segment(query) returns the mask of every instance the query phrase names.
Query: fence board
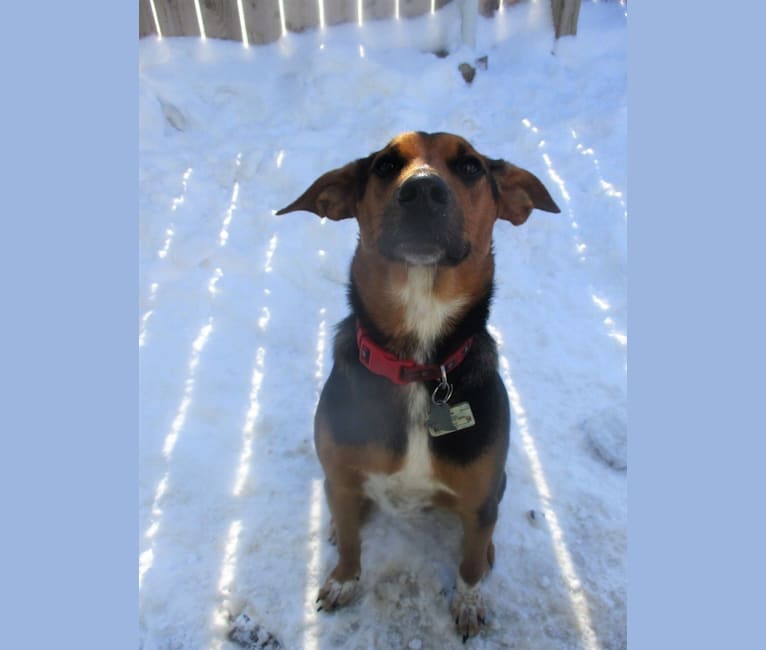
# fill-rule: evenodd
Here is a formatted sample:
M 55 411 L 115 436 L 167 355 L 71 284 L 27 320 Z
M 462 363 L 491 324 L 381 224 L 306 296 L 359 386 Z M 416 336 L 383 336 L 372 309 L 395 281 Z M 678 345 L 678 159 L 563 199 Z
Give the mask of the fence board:
M 333 25 L 345 22 L 355 22 L 358 20 L 357 15 L 357 0 L 325 0 L 325 25 Z
M 243 0 L 243 6 L 249 42 L 256 44 L 273 42 L 281 37 L 281 27 L 278 0 Z
M 200 5 L 206 36 L 209 38 L 215 38 L 233 40 L 241 40 L 242 36 L 238 9 L 236 0 L 200 0 Z
M 155 0 L 155 6 L 158 16 L 158 20 L 163 37 L 180 36 L 199 36 L 200 32 L 194 2 L 190 0 Z
M 318 0 L 285 0 L 286 27 L 289 32 L 301 32 L 307 29 L 317 28 L 320 24 L 319 4 Z M 326 6 L 330 0 L 324 0 Z
M 150 5 L 148 0 L 139 0 L 139 38 L 156 34 L 156 29 Z
M 395 4 L 394 0 L 363 0 L 363 19 L 365 23 L 371 20 L 388 19 L 393 18 L 395 14 Z
M 552 0 L 552 10 L 555 29 L 555 36 L 558 40 L 559 36 L 576 35 L 577 31 L 577 26 L 581 2 L 581 0 Z

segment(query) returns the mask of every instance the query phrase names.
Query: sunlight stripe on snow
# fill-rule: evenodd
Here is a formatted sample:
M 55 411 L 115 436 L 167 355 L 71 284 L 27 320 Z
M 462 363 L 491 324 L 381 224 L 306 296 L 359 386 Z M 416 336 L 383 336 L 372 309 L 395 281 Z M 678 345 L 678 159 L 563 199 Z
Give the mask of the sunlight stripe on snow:
M 222 226 L 219 236 L 219 246 L 224 247 L 228 241 L 229 235 L 229 227 L 233 217 L 234 212 L 237 207 L 240 186 L 238 180 L 235 180 L 233 187 L 229 205 L 223 219 Z M 241 160 L 242 154 L 238 153 L 235 163 L 236 168 L 235 173 L 235 179 L 239 179 L 238 178 L 241 165 Z
M 311 485 L 311 498 L 308 522 L 307 553 L 309 560 L 306 575 L 304 598 L 304 635 L 303 646 L 304 650 L 316 650 L 318 638 L 318 619 L 315 600 L 316 591 L 319 587 L 321 578 L 320 572 L 321 546 L 321 522 L 324 490 L 322 479 L 313 479 Z M 316 363 L 315 377 L 317 386 L 315 398 L 315 409 L 320 397 L 323 384 L 327 333 L 326 308 L 322 307 L 319 311 L 320 321 L 317 328 Z
M 213 615 L 213 625 L 225 631 L 230 624 L 229 619 L 231 606 L 230 597 L 236 573 L 239 543 L 242 530 L 242 520 L 234 520 L 230 525 L 227 533 L 222 564 L 218 584 L 218 591 L 219 603 Z M 210 647 L 210 650 L 220 650 L 223 645 L 223 641 L 215 639 Z
M 166 460 L 169 460 L 181 431 L 185 423 L 188 409 L 194 389 L 196 372 L 202 352 L 213 329 L 213 318 L 209 316 L 207 324 L 202 327 L 192 345 L 192 352 L 188 367 L 187 377 L 184 386 L 184 394 L 163 447 L 163 454 Z
M 260 409 L 259 398 L 264 372 L 265 348 L 259 347 L 257 351 L 255 365 L 251 379 L 251 386 L 249 398 L 249 405 L 242 431 L 242 449 L 239 460 L 236 478 L 232 494 L 238 498 L 243 492 L 248 477 L 253 446 L 255 425 Z
M 265 331 L 267 327 L 270 320 L 271 314 L 270 310 L 265 305 L 262 309 L 262 314 L 258 321 L 258 326 L 261 331 Z
M 139 348 L 145 344 L 146 331 L 148 322 L 153 313 L 153 309 L 149 309 L 143 314 L 141 321 L 141 326 L 139 336 Z
M 616 341 L 623 346 L 627 346 L 627 335 L 614 330 L 607 334 Z
M 563 180 L 556 171 L 553 166 L 550 157 L 544 153 L 543 158 L 548 168 L 549 175 L 559 187 L 562 195 L 565 200 L 569 202 L 571 198 L 566 188 L 566 186 Z
M 181 193 L 172 200 L 171 205 L 171 213 L 175 212 L 185 201 L 185 197 L 188 187 L 188 181 L 192 173 L 192 167 L 186 169 L 182 177 L 182 186 Z M 165 232 L 166 238 L 162 247 L 158 253 L 158 256 L 161 260 L 167 257 L 173 238 L 175 234 L 173 223 L 171 220 L 171 224 L 167 227 Z
M 603 311 L 607 311 L 611 308 L 607 300 L 594 294 L 592 294 L 591 298 L 596 305 Z
M 315 365 L 316 369 L 315 374 L 316 383 L 315 400 L 315 408 L 318 403 L 323 386 L 327 332 L 326 311 L 324 307 L 319 310 L 320 321 L 318 325 L 317 332 L 316 354 Z
M 163 260 L 167 255 L 172 240 L 175 233 L 172 224 L 167 227 L 165 232 L 166 238 L 162 249 L 158 253 L 158 257 Z
M 324 356 L 326 341 L 326 321 L 324 317 L 326 313 L 326 308 L 321 308 L 319 312 L 321 319 L 318 327 L 316 353 L 317 351 L 316 362 L 316 368 L 315 377 L 318 381 L 322 379 L 324 370 Z
M 604 179 L 599 160 L 594 149 L 590 146 L 586 147 L 579 138 L 577 133 L 574 129 L 570 129 L 570 133 L 576 144 L 576 148 L 581 155 L 586 156 L 590 158 L 599 178 L 599 184 L 601 188 L 608 197 L 617 199 L 623 211 L 623 216 L 627 221 L 627 207 L 624 198 L 623 192 L 619 191 L 613 184 Z
M 603 321 L 603 323 L 608 329 L 607 335 L 623 346 L 627 346 L 627 337 L 624 333 L 617 331 L 615 322 L 613 318 L 607 316 Z M 605 298 L 592 294 L 591 298 L 596 306 L 602 311 L 606 312 L 610 310 L 611 306 Z
M 529 429 L 526 413 L 510 373 L 510 366 L 506 356 L 500 354 L 499 358 L 502 376 L 508 392 L 515 420 L 522 442 L 522 446 L 528 460 L 536 490 L 538 494 L 543 512 L 550 531 L 553 547 L 562 577 L 566 585 L 571 608 L 582 640 L 586 650 L 599 650 L 600 646 L 594 628 L 590 614 L 590 609 L 582 588 L 582 584 L 565 541 L 563 533 L 556 513 L 550 505 L 552 495 L 542 466 L 534 439 Z M 491 325 L 487 328 L 497 343 L 500 350 L 504 344 L 500 330 Z
M 141 553 L 139 557 L 139 590 L 141 590 L 144 576 L 153 564 L 154 558 L 154 551 L 152 546 Z
M 314 479 L 311 484 L 311 501 L 308 520 L 307 553 L 309 559 L 306 574 L 306 579 L 304 595 L 304 635 L 302 647 L 305 650 L 316 650 L 318 639 L 318 618 L 316 602 L 316 591 L 319 587 L 321 578 L 320 574 L 321 544 L 321 519 L 323 492 L 323 479 Z
M 237 558 L 237 552 L 242 526 L 241 520 L 236 520 L 231 523 L 228 531 L 223 563 L 219 579 L 218 588 L 220 594 L 225 597 L 229 595 L 230 589 L 233 583 L 236 568 Z
M 239 192 L 239 183 L 235 181 L 229 206 L 226 211 L 219 236 L 219 246 L 225 246 L 229 236 L 228 229 L 232 219 L 234 211 L 236 208 Z
M 213 274 L 208 282 L 208 292 L 212 295 L 210 296 L 215 296 L 219 291 L 216 285 L 220 279 L 223 275 L 223 271 L 220 267 L 216 267 Z
M 151 306 L 155 301 L 156 296 L 159 285 L 157 282 L 153 282 L 150 286 L 150 292 L 148 300 L 150 307 L 141 317 L 141 325 L 139 335 L 139 348 L 143 347 L 145 344 L 148 323 L 155 310 Z
M 144 550 L 139 557 L 139 590 L 141 589 L 144 576 L 153 564 L 154 558 L 154 544 L 153 539 L 159 528 L 159 523 L 162 512 L 159 505 L 167 488 L 168 480 L 168 475 L 165 474 L 155 490 L 151 513 L 152 517 L 151 522 L 144 535 L 146 539 L 152 540 L 150 547 Z
M 173 451 L 185 422 L 187 413 L 194 390 L 196 370 L 199 364 L 201 354 L 213 329 L 213 318 L 209 317 L 207 323 L 203 325 L 193 343 L 184 388 L 184 393 L 169 432 L 166 437 L 163 447 L 163 456 L 168 464 L 171 460 Z M 142 586 L 144 576 L 151 567 L 154 559 L 154 539 L 159 528 L 162 515 L 161 502 L 167 490 L 169 479 L 169 469 L 158 483 L 152 505 L 150 524 L 144 534 L 145 539 L 151 540 L 151 546 L 142 552 L 139 558 L 139 591 Z
M 269 273 L 273 270 L 271 264 L 275 252 L 278 244 L 278 238 L 275 233 L 270 240 L 269 245 L 266 256 L 266 260 L 264 266 L 264 272 Z

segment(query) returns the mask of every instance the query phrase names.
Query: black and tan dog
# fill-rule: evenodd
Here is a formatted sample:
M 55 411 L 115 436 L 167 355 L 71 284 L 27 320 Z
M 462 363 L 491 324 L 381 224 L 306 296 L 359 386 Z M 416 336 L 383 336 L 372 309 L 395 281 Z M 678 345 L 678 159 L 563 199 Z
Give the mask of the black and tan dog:
M 326 476 L 325 483 L 340 559 L 319 593 L 320 608 L 332 609 L 350 602 L 360 573 L 360 528 L 371 501 L 391 510 L 417 509 L 431 505 L 447 507 L 459 515 L 463 528 L 463 553 L 450 610 L 464 639 L 478 633 L 485 614 L 478 583 L 494 562 L 493 531 L 506 481 L 504 468 L 508 446 L 510 422 L 507 393 L 498 374 L 496 346 L 486 328 L 493 287 L 492 229 L 498 218 L 522 225 L 534 208 L 559 213 L 559 209 L 537 177 L 514 165 L 482 156 L 466 140 L 448 133 L 402 133 L 381 150 L 321 176 L 302 196 L 276 214 L 304 210 L 334 220 L 356 217 L 360 235 L 351 266 L 349 297 L 352 314 L 339 324 L 334 347 L 334 366 L 320 398 L 315 418 L 315 446 Z

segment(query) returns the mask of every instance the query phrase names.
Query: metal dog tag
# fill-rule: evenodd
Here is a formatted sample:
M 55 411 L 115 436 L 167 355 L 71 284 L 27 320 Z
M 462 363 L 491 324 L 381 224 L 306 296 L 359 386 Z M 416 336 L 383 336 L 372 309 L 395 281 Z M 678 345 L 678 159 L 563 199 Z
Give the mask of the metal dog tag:
M 449 405 L 445 403 L 432 404 L 427 424 L 431 435 L 436 436 L 454 431 Z
M 461 402 L 451 407 L 445 403 L 433 404 L 431 410 L 428 421 L 429 432 L 432 437 L 436 437 L 444 435 L 473 426 L 475 422 L 471 408 L 468 402 Z

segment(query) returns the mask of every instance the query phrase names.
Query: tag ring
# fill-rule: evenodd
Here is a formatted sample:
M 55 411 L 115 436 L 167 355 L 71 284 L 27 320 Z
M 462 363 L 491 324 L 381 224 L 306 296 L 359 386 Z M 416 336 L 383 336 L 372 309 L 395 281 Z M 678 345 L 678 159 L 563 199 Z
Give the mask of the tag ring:
M 431 399 L 433 404 L 446 404 L 452 396 L 453 390 L 453 386 L 447 382 L 446 371 L 444 365 L 440 365 L 441 375 L 441 380 L 432 393 Z M 444 390 L 445 392 L 443 398 L 437 398 L 437 395 L 440 390 Z

